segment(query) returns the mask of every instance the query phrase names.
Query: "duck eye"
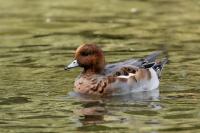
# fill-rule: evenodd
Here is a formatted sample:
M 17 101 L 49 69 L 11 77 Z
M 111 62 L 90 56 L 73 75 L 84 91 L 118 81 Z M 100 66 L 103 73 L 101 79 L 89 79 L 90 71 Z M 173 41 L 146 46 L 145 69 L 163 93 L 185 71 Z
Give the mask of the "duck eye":
M 84 56 L 88 56 L 92 54 L 92 52 L 90 51 L 85 51 L 81 52 L 81 55 Z

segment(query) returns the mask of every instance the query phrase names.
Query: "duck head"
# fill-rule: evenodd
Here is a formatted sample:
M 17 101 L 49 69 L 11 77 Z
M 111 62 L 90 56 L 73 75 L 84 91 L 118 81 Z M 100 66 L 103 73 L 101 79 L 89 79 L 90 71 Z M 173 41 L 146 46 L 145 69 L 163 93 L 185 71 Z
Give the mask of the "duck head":
M 83 74 L 84 73 L 90 72 L 97 73 L 101 73 L 103 71 L 105 64 L 105 59 L 102 49 L 97 46 L 93 44 L 85 44 L 78 47 L 75 52 L 74 61 L 67 66 L 66 65 L 65 70 L 69 70 L 69 69 L 77 67 L 81 67 L 84 68 Z

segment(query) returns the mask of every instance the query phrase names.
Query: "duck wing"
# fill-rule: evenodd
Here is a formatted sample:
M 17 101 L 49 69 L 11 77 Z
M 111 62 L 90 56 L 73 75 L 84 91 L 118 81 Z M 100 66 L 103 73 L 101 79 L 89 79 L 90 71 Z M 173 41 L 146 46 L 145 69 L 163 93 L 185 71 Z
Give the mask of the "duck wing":
M 158 71 L 158 75 L 160 78 L 161 72 L 164 66 L 167 62 L 168 61 L 167 58 L 165 58 L 160 61 L 156 61 L 156 59 L 160 56 L 162 52 L 160 51 L 156 51 L 145 57 L 141 59 L 132 59 L 126 60 L 122 62 L 113 63 L 106 65 L 104 73 L 106 74 L 104 75 L 111 75 L 118 76 L 125 75 L 125 76 L 129 74 L 130 73 L 134 73 L 140 68 L 150 68 L 152 67 L 157 73 Z

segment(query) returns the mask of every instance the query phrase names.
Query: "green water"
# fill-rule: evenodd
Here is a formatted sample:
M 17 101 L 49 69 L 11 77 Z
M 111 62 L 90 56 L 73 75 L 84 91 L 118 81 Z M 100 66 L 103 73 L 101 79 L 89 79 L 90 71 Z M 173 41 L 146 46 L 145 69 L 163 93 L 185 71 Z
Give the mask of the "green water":
M 118 132 L 143 133 L 195 133 L 200 132 L 200 66 L 200 56 L 199 52 L 200 48 L 200 0 L 86 0 L 0 0 L 0 133 L 34 133 L 81 132 L 108 132 L 114 133 Z M 74 51 L 76 47 L 85 42 L 96 43 L 102 47 L 106 55 L 107 62 L 112 62 L 133 57 L 141 57 L 148 54 L 152 51 L 163 48 L 168 50 L 170 63 L 165 67 L 160 87 L 160 98 L 156 97 L 149 97 L 145 94 L 140 98 L 129 97 L 103 100 L 96 102 L 83 101 L 75 97 L 71 97 L 68 93 L 72 91 L 74 78 L 78 75 L 81 69 L 75 69 L 69 72 L 63 71 L 64 65 L 72 61 Z

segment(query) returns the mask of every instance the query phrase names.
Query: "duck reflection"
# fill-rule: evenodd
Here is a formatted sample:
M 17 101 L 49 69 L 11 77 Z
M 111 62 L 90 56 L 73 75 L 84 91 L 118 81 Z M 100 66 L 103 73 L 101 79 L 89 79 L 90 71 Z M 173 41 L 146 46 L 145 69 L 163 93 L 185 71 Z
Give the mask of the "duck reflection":
M 108 112 L 108 111 L 105 106 L 101 101 L 94 101 L 90 100 L 92 101 L 84 101 L 84 103 L 82 103 L 82 108 L 78 110 L 74 111 L 80 116 L 80 121 L 83 125 L 94 124 L 99 124 L 104 122 L 104 114 L 105 116 Z
M 81 109 L 74 110 L 74 113 L 79 116 L 79 120 L 78 121 L 83 125 L 81 126 L 87 125 L 91 125 L 104 123 L 106 122 L 107 123 L 111 121 L 113 122 L 113 120 L 109 120 L 104 117 L 109 116 L 114 116 L 113 111 L 115 112 L 117 110 L 124 112 L 125 111 L 128 109 L 129 105 L 137 104 L 141 104 L 156 110 L 160 109 L 161 107 L 159 104 L 159 89 L 155 89 L 153 90 L 144 92 L 140 92 L 124 95 L 115 96 L 109 97 L 100 98 L 88 96 L 86 95 L 82 95 L 75 93 L 71 93 L 70 95 L 75 97 L 78 98 L 81 103 L 82 107 Z M 118 121 L 122 121 L 126 119 L 127 118 L 123 118 L 123 116 L 120 116 L 120 118 L 116 120 Z M 123 104 L 123 108 L 122 106 Z

